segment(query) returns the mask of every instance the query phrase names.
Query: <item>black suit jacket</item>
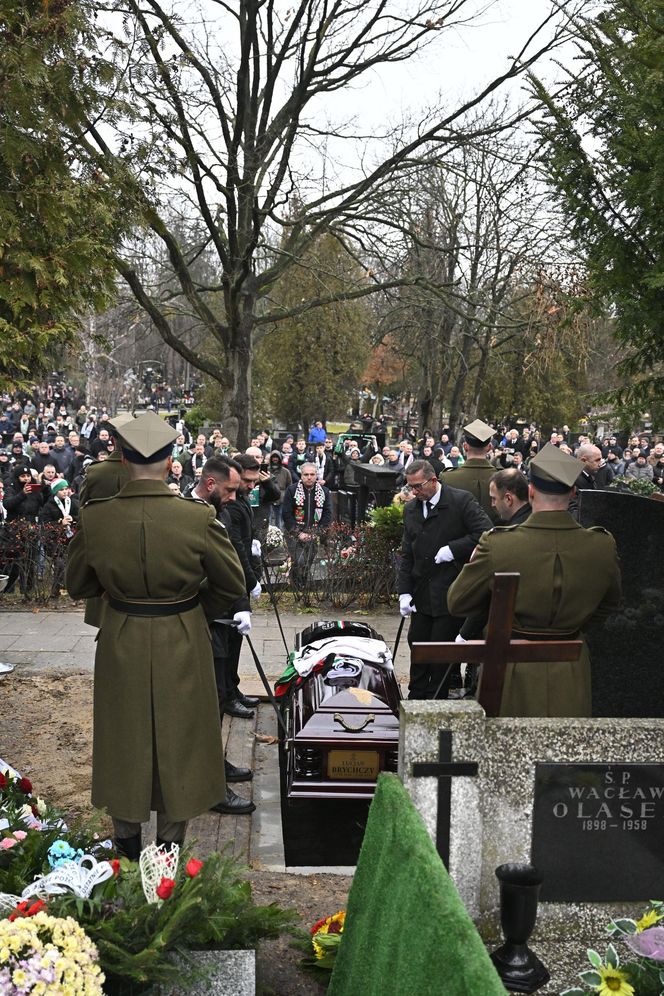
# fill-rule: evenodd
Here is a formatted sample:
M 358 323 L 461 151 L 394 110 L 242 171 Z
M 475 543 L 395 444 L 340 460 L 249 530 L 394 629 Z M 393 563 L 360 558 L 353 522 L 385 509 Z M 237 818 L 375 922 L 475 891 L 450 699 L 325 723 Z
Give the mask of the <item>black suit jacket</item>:
M 446 591 L 458 575 L 464 563 L 468 561 L 483 532 L 492 528 L 492 522 L 474 497 L 468 492 L 441 484 L 442 494 L 431 514 L 425 520 L 421 501 L 417 499 L 407 502 L 404 509 L 404 531 L 398 580 L 398 594 L 411 593 L 417 610 L 433 616 L 448 615 Z M 434 560 L 437 551 L 447 544 L 450 548 L 455 560 L 437 565 Z
M 238 495 L 236 500 L 228 503 L 225 507 L 228 517 L 229 536 L 243 567 L 247 592 L 251 591 L 260 580 L 261 573 L 260 560 L 252 555 L 251 550 L 252 541 L 254 537 L 253 522 L 253 510 L 244 496 Z

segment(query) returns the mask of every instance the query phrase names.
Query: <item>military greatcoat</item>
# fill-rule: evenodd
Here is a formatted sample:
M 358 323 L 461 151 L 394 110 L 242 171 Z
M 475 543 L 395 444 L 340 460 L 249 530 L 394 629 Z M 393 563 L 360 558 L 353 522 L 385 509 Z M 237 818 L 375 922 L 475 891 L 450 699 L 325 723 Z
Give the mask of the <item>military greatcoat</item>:
M 448 608 L 454 615 L 464 615 L 488 609 L 495 572 L 520 572 L 520 578 L 514 617 L 515 637 L 543 634 L 575 639 L 591 619 L 608 615 L 619 607 L 621 596 L 621 580 L 615 540 L 602 528 L 583 529 L 566 511 L 534 512 L 526 521 L 516 527 L 496 528 L 483 535 L 470 563 L 466 564 L 448 592 Z M 584 642 L 580 660 L 571 662 L 508 664 L 500 712 L 501 716 L 578 717 L 591 716 L 591 676 L 589 655 Z
M 129 473 L 121 458 L 121 453 L 119 448 L 112 452 L 106 460 L 88 466 L 79 497 L 81 507 L 91 500 L 111 497 L 117 494 L 129 479 Z M 86 601 L 84 623 L 98 628 L 101 624 L 104 605 L 100 598 L 91 598 Z
M 498 520 L 498 514 L 491 504 L 489 489 L 489 482 L 496 470 L 484 457 L 474 457 L 468 459 L 462 466 L 450 471 L 445 471 L 439 476 L 439 480 L 445 484 L 461 490 L 470 492 L 495 524 Z
M 92 802 L 116 818 L 132 822 L 146 822 L 152 809 L 161 810 L 172 822 L 184 821 L 209 809 L 225 797 L 223 752 L 210 637 L 206 617 L 222 616 L 245 591 L 243 570 L 223 526 L 216 521 L 213 507 L 176 497 L 161 481 L 137 480 L 128 482 L 115 498 L 90 502 L 81 513 L 79 529 L 69 548 L 67 587 L 74 598 L 88 598 L 105 592 L 114 599 L 147 602 L 180 602 L 201 594 L 201 603 L 188 611 L 155 617 L 133 615 L 107 604 L 98 638 L 95 662 Z

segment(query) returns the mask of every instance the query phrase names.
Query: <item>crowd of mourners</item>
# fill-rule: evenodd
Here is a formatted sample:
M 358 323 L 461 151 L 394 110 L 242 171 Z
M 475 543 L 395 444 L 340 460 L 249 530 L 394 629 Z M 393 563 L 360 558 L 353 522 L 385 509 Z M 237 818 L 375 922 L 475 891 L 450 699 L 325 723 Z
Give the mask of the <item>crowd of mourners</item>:
M 89 465 L 103 461 L 114 451 L 114 439 L 105 409 L 88 406 L 70 389 L 50 386 L 27 395 L 0 396 L 0 573 L 8 576 L 7 591 L 19 585 L 22 592 L 29 593 L 47 558 L 52 561 L 52 594 L 58 594 L 62 584 L 67 542 L 74 535 L 79 509 L 79 496 Z M 359 486 L 357 466 L 369 464 L 397 470 L 396 486 L 404 485 L 406 472 L 414 460 L 426 459 L 438 476 L 463 465 L 464 455 L 450 426 L 419 434 L 403 426 L 398 442 L 389 441 L 387 420 L 366 415 L 349 426 L 349 433 L 336 438 L 327 431 L 322 420 L 315 421 L 304 435 L 282 433 L 275 439 L 267 428 L 257 433 L 244 453 L 254 458 L 261 474 L 250 499 L 258 532 L 272 525 L 292 533 L 303 523 L 302 504 L 313 495 L 305 526 L 322 526 L 348 511 L 348 504 L 338 500 L 338 493 L 356 497 Z M 498 427 L 490 461 L 497 469 L 514 467 L 527 473 L 529 463 L 547 441 L 571 454 L 584 456 L 595 487 L 606 487 L 617 477 L 647 479 L 664 492 L 664 443 L 650 434 L 634 434 L 621 445 L 615 434 L 596 438 L 572 434 L 566 425 L 543 438 L 535 424 L 518 428 Z M 241 454 L 219 427 L 193 434 L 183 421 L 172 415 L 179 433 L 173 448 L 168 486 L 174 493 L 189 496 L 201 479 L 206 462 L 212 457 L 235 458 Z

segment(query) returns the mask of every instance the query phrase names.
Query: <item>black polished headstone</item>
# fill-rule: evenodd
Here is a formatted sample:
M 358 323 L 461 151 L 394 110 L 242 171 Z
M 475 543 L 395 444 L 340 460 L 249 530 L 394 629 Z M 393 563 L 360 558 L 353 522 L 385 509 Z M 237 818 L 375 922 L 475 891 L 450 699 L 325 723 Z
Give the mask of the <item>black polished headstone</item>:
M 373 495 L 377 506 L 385 506 L 390 504 L 397 489 L 397 481 L 403 472 L 401 468 L 396 470 L 388 467 L 371 464 L 356 464 L 355 469 L 356 480 L 359 484 L 358 511 L 358 520 L 363 521 L 366 517 L 366 510 L 370 495 Z
M 664 882 L 664 839 L 661 828 L 664 822 L 664 764 L 560 764 L 538 763 L 536 767 L 536 778 L 532 838 L 532 862 L 544 878 L 540 900 L 552 902 L 647 902 Z
M 664 645 L 664 557 L 662 551 L 664 536 L 664 502 L 615 491 L 579 491 L 579 522 L 586 527 L 596 525 L 605 527 L 615 538 L 620 559 L 623 589 L 623 607 L 608 618 L 584 629 L 592 662 L 593 716 L 664 718 L 664 669 L 661 658 Z

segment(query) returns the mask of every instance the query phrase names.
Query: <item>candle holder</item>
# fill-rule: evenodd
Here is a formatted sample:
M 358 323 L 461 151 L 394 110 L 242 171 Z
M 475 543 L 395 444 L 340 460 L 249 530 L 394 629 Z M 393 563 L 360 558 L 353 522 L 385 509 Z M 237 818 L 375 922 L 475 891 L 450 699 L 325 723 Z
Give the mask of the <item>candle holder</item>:
M 534 993 L 550 980 L 550 974 L 537 956 L 528 948 L 527 943 L 535 927 L 539 894 L 542 879 L 535 866 L 524 864 L 503 864 L 496 869 L 495 873 L 500 883 L 500 902 L 501 924 L 505 942 L 490 955 L 491 959 L 507 991 L 519 993 Z

